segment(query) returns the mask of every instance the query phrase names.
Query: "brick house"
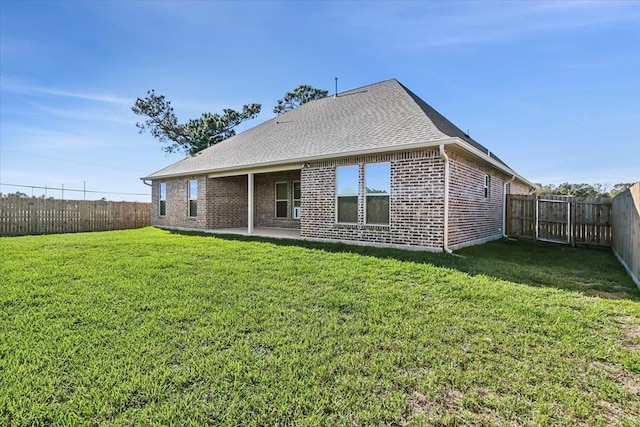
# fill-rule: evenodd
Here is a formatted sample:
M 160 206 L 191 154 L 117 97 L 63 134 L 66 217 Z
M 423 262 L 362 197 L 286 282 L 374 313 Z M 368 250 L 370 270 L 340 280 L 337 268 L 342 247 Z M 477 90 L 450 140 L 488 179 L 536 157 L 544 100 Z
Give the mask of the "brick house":
M 392 79 L 307 103 L 143 178 L 152 185 L 152 224 L 157 227 L 231 233 L 264 235 L 266 230 L 287 229 L 290 236 L 302 239 L 336 241 L 434 251 L 455 249 L 500 238 L 504 229 L 505 194 L 510 193 L 527 194 L 536 186 L 515 172 L 491 152 L 471 138 L 396 80 Z

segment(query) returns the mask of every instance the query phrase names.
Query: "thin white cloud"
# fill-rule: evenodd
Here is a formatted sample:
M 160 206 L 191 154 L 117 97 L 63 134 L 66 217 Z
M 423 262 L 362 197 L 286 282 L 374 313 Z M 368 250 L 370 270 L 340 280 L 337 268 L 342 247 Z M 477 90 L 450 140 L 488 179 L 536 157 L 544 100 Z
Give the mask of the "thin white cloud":
M 111 94 L 86 92 L 69 90 L 51 87 L 45 87 L 26 83 L 18 79 L 1 76 L 0 79 L 0 91 L 4 91 L 22 94 L 33 95 L 47 95 L 87 100 L 97 102 L 118 105 L 133 105 L 134 99 L 119 96 Z
M 33 90 L 43 93 L 58 96 L 69 97 L 112 104 L 125 105 L 132 105 L 134 101 L 131 99 L 108 94 L 101 94 L 77 92 L 63 90 L 51 88 L 34 87 Z
M 358 8 L 349 15 L 349 24 L 360 33 L 374 36 L 377 42 L 392 45 L 397 48 L 445 47 L 482 44 L 516 40 L 548 33 L 574 32 L 580 30 L 589 31 L 597 27 L 627 22 L 634 23 L 640 19 L 640 3 L 630 2 L 501 2 L 394 3 L 394 8 L 389 8 L 387 3 L 380 3 L 367 8 Z
M 44 113 L 50 116 L 59 117 L 76 120 L 101 121 L 126 124 L 133 126 L 135 122 L 134 114 L 129 114 L 130 117 L 124 117 L 121 111 L 86 109 L 75 109 L 52 107 L 33 102 L 26 102 L 25 104 L 33 108 L 28 110 L 30 115 Z
M 57 150 L 63 150 L 70 149 L 74 150 L 83 149 L 88 149 L 98 147 L 108 147 L 125 146 L 124 142 L 114 136 L 109 139 L 108 134 L 102 134 L 98 132 L 92 127 L 85 129 L 80 129 L 76 128 L 67 132 L 42 128 L 16 125 L 12 126 L 10 135 L 3 137 L 2 146 L 8 148 L 20 148 L 24 150 L 44 150 L 48 153 Z

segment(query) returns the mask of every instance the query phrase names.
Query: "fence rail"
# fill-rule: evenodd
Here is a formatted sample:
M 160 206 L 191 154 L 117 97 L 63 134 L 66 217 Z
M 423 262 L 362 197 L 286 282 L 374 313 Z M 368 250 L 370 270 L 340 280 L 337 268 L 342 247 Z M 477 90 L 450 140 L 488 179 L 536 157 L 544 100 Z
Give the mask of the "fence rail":
M 41 234 L 47 234 L 140 228 L 150 225 L 151 203 L 98 201 L 83 201 L 24 198 L 1 198 L 0 203 L 0 236 L 11 236 Z
M 617 257 L 626 269 L 638 287 L 640 287 L 640 182 L 637 182 L 635 185 L 613 198 L 613 215 L 612 219 L 613 225 L 613 231 L 612 248 Z
M 612 203 L 610 198 L 580 198 L 560 196 L 508 195 L 506 212 L 507 220 L 507 234 L 513 237 L 549 240 L 579 245 L 610 247 L 612 236 Z M 562 201 L 567 203 L 552 203 L 555 201 Z

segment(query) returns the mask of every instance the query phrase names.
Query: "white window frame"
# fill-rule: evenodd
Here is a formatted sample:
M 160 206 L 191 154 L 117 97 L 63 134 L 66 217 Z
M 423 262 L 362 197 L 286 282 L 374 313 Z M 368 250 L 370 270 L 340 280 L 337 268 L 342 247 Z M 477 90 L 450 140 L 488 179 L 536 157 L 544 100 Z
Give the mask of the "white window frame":
M 367 225 L 388 226 L 390 225 L 391 213 L 390 193 L 391 187 L 391 162 L 376 162 L 374 163 L 366 163 L 364 166 L 364 171 L 363 175 L 364 183 L 364 223 Z M 376 165 L 379 164 L 389 164 L 389 192 L 385 193 L 369 193 L 367 190 L 367 165 Z M 389 210 L 388 215 L 389 221 L 386 223 L 369 223 L 367 220 L 367 208 L 368 204 L 367 201 L 368 197 L 373 196 L 384 196 L 388 197 L 388 204 Z
M 340 224 L 345 224 L 349 225 L 358 224 L 358 215 L 356 215 L 356 220 L 352 222 L 339 221 L 339 197 L 357 197 L 357 203 L 356 205 L 358 210 L 360 203 L 360 170 L 360 165 L 356 164 L 357 165 L 345 165 L 336 167 L 334 177 L 335 175 L 335 223 Z M 339 194 L 338 170 L 341 168 L 357 168 L 357 179 L 356 184 L 358 189 L 356 195 L 350 194 Z
M 188 216 L 192 218 L 197 217 L 198 194 L 199 188 L 197 179 L 192 179 L 187 182 L 188 188 Z M 195 201 L 195 215 L 192 211 L 192 201 Z M 195 183 L 195 194 L 192 194 L 192 183 Z
M 274 195 L 275 202 L 274 203 L 274 215 L 275 219 L 289 219 L 289 181 L 279 181 L 275 182 L 274 189 L 275 194 Z M 286 190 L 287 198 L 285 199 L 278 199 L 278 184 L 283 184 L 287 186 Z M 278 202 L 286 202 L 286 215 L 283 217 L 278 216 Z
M 485 174 L 484 179 L 484 198 L 489 198 L 490 192 L 490 176 L 487 174 Z
M 291 186 L 292 192 L 292 203 L 293 213 L 292 218 L 295 220 L 300 220 L 300 215 L 296 216 L 295 211 L 296 213 L 296 208 L 300 208 L 301 211 L 301 180 L 295 180 L 297 181 L 293 181 Z M 296 199 L 295 196 L 295 187 L 297 183 L 300 187 L 300 198 Z M 295 206 L 297 201 L 300 205 L 300 206 Z
M 166 216 L 166 203 L 167 189 L 166 182 L 160 182 L 158 186 L 158 201 L 159 199 L 158 208 L 158 216 Z M 163 206 L 164 208 L 164 214 L 163 211 Z M 164 187 L 164 191 L 163 193 L 163 189 Z

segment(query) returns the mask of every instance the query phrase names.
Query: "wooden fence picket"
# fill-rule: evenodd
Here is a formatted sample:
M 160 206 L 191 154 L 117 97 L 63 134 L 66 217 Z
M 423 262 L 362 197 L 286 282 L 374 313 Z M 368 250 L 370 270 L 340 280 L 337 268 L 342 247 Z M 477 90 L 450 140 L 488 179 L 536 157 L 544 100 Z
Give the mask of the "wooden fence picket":
M 603 247 L 610 247 L 612 238 L 612 203 L 610 198 L 583 198 L 560 196 L 507 195 L 507 206 L 506 213 L 507 235 L 514 237 L 535 239 L 539 233 L 541 239 L 567 242 L 575 245 L 583 245 Z M 570 206 L 568 219 L 566 203 L 556 203 L 552 201 L 568 201 Z
M 150 225 L 151 211 L 151 203 L 59 200 L 32 198 L 0 198 L 0 236 L 9 236 L 94 231 L 102 231 L 145 227 Z

